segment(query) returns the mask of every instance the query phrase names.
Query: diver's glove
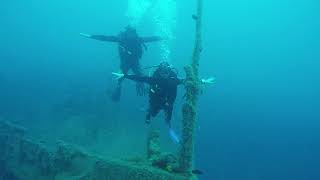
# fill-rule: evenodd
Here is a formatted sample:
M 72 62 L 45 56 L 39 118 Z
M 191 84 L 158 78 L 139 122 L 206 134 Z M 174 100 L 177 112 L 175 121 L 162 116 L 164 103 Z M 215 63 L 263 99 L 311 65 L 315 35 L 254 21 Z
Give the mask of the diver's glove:
M 215 78 L 213 77 L 206 79 L 201 79 L 201 83 L 204 84 L 214 84 L 215 82 Z
M 116 76 L 116 79 L 120 80 L 126 77 L 125 76 L 123 73 L 119 73 L 113 72 L 111 73 Z
M 91 38 L 91 35 L 83 33 L 80 33 L 80 35 L 86 37 Z

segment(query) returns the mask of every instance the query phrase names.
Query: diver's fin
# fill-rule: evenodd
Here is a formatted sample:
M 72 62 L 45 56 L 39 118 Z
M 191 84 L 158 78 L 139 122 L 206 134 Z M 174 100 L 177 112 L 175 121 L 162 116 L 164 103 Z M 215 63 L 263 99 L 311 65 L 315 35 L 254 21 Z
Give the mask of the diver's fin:
M 175 133 L 173 129 L 169 128 L 169 132 L 171 139 L 175 142 L 173 143 L 179 144 L 180 142 L 179 138 L 176 133 Z

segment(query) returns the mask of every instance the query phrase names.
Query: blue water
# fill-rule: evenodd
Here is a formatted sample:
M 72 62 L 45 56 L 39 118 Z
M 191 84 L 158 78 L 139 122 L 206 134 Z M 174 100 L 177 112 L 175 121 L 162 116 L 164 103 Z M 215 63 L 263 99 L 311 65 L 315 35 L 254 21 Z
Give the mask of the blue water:
M 204 172 L 200 179 L 212 179 L 223 180 L 227 179 L 262 180 L 276 179 L 307 180 L 320 179 L 320 136 L 319 132 L 320 124 L 320 61 L 320 3 L 316 0 L 261 0 L 231 0 L 223 1 L 205 0 L 203 23 L 203 52 L 200 64 L 200 74 L 204 77 L 216 76 L 216 84 L 204 88 L 199 104 L 195 166 Z M 51 118 L 62 119 L 51 109 L 71 96 L 76 102 L 70 103 L 76 111 L 89 113 L 106 119 L 102 106 L 106 104 L 112 107 L 106 94 L 113 86 L 111 72 L 118 70 L 118 58 L 115 45 L 89 40 L 79 36 L 79 32 L 102 34 L 117 34 L 129 22 L 125 15 L 127 0 L 92 1 L 78 0 L 65 1 L 61 0 L 51 1 L 32 0 L 26 1 L 12 0 L 2 2 L 0 8 L 0 118 L 10 120 L 33 127 L 38 123 L 45 124 Z M 191 17 L 195 9 L 195 2 L 178 0 L 177 22 L 175 31 L 176 37 L 172 45 L 171 62 L 180 69 L 183 77 L 182 66 L 189 62 L 194 41 L 194 23 Z M 135 96 L 133 84 L 128 83 L 119 106 L 122 114 L 133 113 L 147 100 Z M 153 65 L 161 61 L 159 44 L 151 44 L 141 62 L 145 66 Z M 155 31 L 151 20 L 147 20 L 138 26 L 138 32 L 144 35 L 153 35 Z M 179 124 L 181 97 L 175 105 L 175 123 Z M 135 113 L 142 119 L 135 119 L 135 127 L 143 126 L 144 113 Z M 133 119 L 123 119 L 122 124 L 131 124 Z M 178 93 L 183 94 L 183 87 Z M 102 123 L 108 123 L 108 118 Z

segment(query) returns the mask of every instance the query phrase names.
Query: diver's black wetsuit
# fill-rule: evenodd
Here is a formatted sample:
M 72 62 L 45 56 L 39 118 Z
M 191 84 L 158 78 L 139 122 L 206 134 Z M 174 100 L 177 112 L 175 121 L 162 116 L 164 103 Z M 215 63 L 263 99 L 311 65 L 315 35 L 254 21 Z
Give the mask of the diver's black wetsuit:
M 131 75 L 125 75 L 124 78 L 130 79 L 138 82 L 142 82 L 147 83 L 150 85 L 149 97 L 149 106 L 148 113 L 146 117 L 146 121 L 149 122 L 151 117 L 155 117 L 159 112 L 160 110 L 164 110 L 165 111 L 166 121 L 170 127 L 170 122 L 172 117 L 173 105 L 175 101 L 177 94 L 177 86 L 181 84 L 183 84 L 184 80 L 182 79 L 177 78 L 177 77 L 176 73 L 172 72 L 170 72 L 170 74 L 168 78 L 162 78 L 157 76 L 157 70 L 152 77 L 145 76 Z
M 130 69 L 132 70 L 134 74 L 138 75 L 142 75 L 142 73 L 139 60 L 140 60 L 143 54 L 143 46 L 146 50 L 146 46 L 145 43 L 157 41 L 161 41 L 161 38 L 157 36 L 145 37 L 143 38 L 138 36 L 138 35 L 135 30 L 131 29 L 120 33 L 118 36 L 113 36 L 95 35 L 91 35 L 90 38 L 102 41 L 113 42 L 117 42 L 118 44 L 118 51 L 120 58 L 120 68 L 124 74 L 127 74 Z
M 147 49 L 146 43 L 150 42 L 159 41 L 163 39 L 157 36 L 145 37 L 139 37 L 135 29 L 131 27 L 127 27 L 125 31 L 121 33 L 117 36 L 91 35 L 90 38 L 102 41 L 113 42 L 118 43 L 118 51 L 120 59 L 120 68 L 123 74 L 127 74 L 130 69 L 137 75 L 142 76 L 143 74 L 141 69 L 139 60 L 140 60 L 143 54 L 143 48 Z M 119 101 L 121 93 L 121 81 L 119 81 L 118 85 L 114 92 L 113 91 L 112 97 L 113 101 Z M 137 83 L 137 95 L 144 95 L 144 88 L 143 83 Z

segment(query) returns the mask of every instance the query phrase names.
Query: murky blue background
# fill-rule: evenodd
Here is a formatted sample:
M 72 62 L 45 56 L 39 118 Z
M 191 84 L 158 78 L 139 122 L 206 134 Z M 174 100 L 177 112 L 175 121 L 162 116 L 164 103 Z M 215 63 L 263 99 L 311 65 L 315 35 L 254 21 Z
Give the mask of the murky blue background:
M 219 180 L 234 179 L 257 180 L 281 179 L 302 180 L 320 179 L 319 167 L 320 155 L 320 111 L 320 20 L 320 3 L 316 0 L 260 0 L 230 0 L 222 1 L 206 0 L 204 5 L 203 30 L 203 53 L 200 66 L 200 74 L 204 77 L 214 76 L 218 79 L 214 86 L 205 87 L 199 106 L 199 125 L 197 129 L 196 158 L 196 167 L 204 172 L 200 179 L 215 179 Z M 139 110 L 147 105 L 147 100 L 135 96 L 133 82 L 126 83 L 123 93 L 122 101 L 116 105 L 110 102 L 108 94 L 115 84 L 110 72 L 117 71 L 119 62 L 115 45 L 87 39 L 79 36 L 80 32 L 98 34 L 115 35 L 129 23 L 125 14 L 128 1 L 120 0 L 101 1 L 71 0 L 42 1 L 38 0 L 9 0 L 0 2 L 0 118 L 13 121 L 29 127 L 33 133 L 44 138 L 56 135 L 68 113 L 76 114 L 78 118 L 86 114 L 94 116 L 89 124 L 107 125 L 118 112 L 116 127 L 130 126 L 141 132 L 144 128 L 144 113 Z M 194 23 L 191 17 L 195 9 L 195 2 L 178 0 L 176 37 L 172 46 L 172 63 L 180 69 L 180 76 L 185 76 L 181 67 L 189 62 L 194 40 Z M 141 62 L 145 66 L 153 65 L 161 61 L 159 44 L 150 44 Z M 151 21 L 147 19 L 137 27 L 141 35 L 154 35 L 155 31 Z M 179 127 L 183 88 L 181 88 L 179 97 L 176 102 L 174 123 Z M 72 141 L 81 144 L 81 136 L 76 133 L 72 135 L 80 138 Z M 163 141 L 170 147 L 174 147 L 168 138 Z M 135 139 L 130 139 L 129 147 L 135 145 Z M 123 114 L 135 115 L 125 119 Z M 136 135 L 137 142 L 144 138 Z M 72 121 L 73 126 L 77 126 L 77 121 Z M 117 128 L 110 128 L 114 131 L 119 132 Z M 96 143 L 91 138 L 90 143 Z

